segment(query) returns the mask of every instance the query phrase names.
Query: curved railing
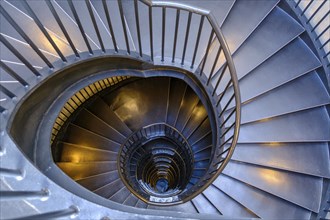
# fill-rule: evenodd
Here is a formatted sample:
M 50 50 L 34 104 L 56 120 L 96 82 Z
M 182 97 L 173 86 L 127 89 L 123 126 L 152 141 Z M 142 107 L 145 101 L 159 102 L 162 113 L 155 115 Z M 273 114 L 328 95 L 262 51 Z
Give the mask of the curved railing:
M 178 3 L 162 1 L 134 0 L 135 24 L 136 33 L 132 33 L 126 22 L 122 0 L 117 1 L 123 33 L 119 33 L 112 24 L 112 16 L 109 11 L 108 1 L 102 0 L 103 10 L 106 18 L 103 22 L 107 27 L 114 47 L 107 48 L 96 19 L 96 10 L 89 0 L 80 3 L 86 4 L 99 46 L 95 50 L 80 18 L 73 0 L 67 1 L 73 16 L 71 19 L 78 28 L 88 51 L 81 52 L 77 49 L 75 40 L 69 33 L 54 6 L 54 2 L 49 0 L 45 1 L 64 36 L 66 44 L 72 51 L 62 51 L 58 44 L 57 38 L 38 16 L 38 12 L 33 10 L 27 1 L 21 1 L 28 14 L 35 23 L 44 36 L 47 42 L 57 54 L 60 61 L 52 62 L 37 45 L 26 29 L 18 24 L 14 17 L 0 5 L 0 12 L 8 22 L 27 43 L 41 60 L 46 64 L 42 69 L 34 67 L 28 57 L 24 57 L 12 44 L 5 35 L 0 35 L 0 40 L 7 49 L 22 62 L 29 71 L 37 77 L 47 76 L 60 70 L 65 65 L 71 64 L 99 56 L 120 56 L 137 59 L 157 65 L 176 67 L 189 71 L 204 88 L 212 104 L 216 123 L 214 143 L 215 148 L 212 153 L 211 163 L 206 175 L 198 181 L 196 185 L 181 202 L 188 201 L 202 192 L 214 181 L 223 170 L 233 154 L 238 138 L 239 133 L 241 112 L 240 94 L 236 72 L 232 57 L 225 39 L 214 17 L 209 11 Z M 2 93 L 9 97 L 9 102 L 2 102 L 0 108 L 1 112 L 11 111 L 15 108 L 10 99 L 19 100 L 36 84 L 26 81 L 16 72 L 8 66 L 5 62 L 1 62 L 1 67 L 24 87 L 14 92 L 4 86 L 0 88 Z M 175 26 L 173 28 L 173 42 L 170 52 L 171 56 L 167 54 L 165 46 L 165 39 L 167 9 L 172 9 L 176 10 Z M 155 8 L 162 8 L 162 32 L 161 39 L 154 39 L 153 22 L 153 12 Z M 149 52 L 144 49 L 145 36 L 141 35 L 141 27 L 146 25 L 149 27 L 149 36 L 147 40 L 150 48 Z M 182 13 L 188 13 L 187 22 L 184 28 L 180 25 L 180 29 L 185 28 L 186 32 L 183 36 L 179 36 L 178 32 L 182 17 Z M 148 8 L 148 20 L 142 20 L 142 15 L 139 11 L 141 4 Z M 138 49 L 131 48 L 130 38 L 132 34 L 137 36 Z M 178 41 L 180 37 L 184 37 L 181 57 L 177 54 Z M 190 25 L 193 17 L 200 20 L 198 28 Z M 118 39 L 125 39 L 126 49 L 119 48 Z M 187 54 L 188 48 L 188 42 L 193 42 L 193 50 L 192 54 Z M 158 41 L 160 48 L 160 53 L 158 56 L 155 46 Z M 205 41 L 201 36 L 207 34 L 208 29 L 210 33 Z M 193 29 L 198 35 L 191 36 Z M 232 103 L 236 107 L 227 109 Z M 69 58 L 72 52 L 75 59 Z
M 194 74 L 203 84 L 209 96 L 213 101 L 215 106 L 215 114 L 217 119 L 217 142 L 212 157 L 212 161 L 208 171 L 191 190 L 185 191 L 186 195 L 181 196 L 185 198 L 179 202 L 183 203 L 190 200 L 202 192 L 215 180 L 225 167 L 229 161 L 234 151 L 238 138 L 240 123 L 240 116 L 241 112 L 240 105 L 240 95 L 235 67 L 226 41 L 217 23 L 215 18 L 209 11 L 178 3 L 162 1 L 139 0 L 148 6 L 148 22 L 150 37 L 150 60 L 155 62 L 154 47 L 154 39 L 152 34 L 153 22 L 153 8 L 162 8 L 162 27 L 160 59 L 156 64 L 163 65 L 176 65 L 189 71 L 195 70 Z M 176 15 L 173 42 L 172 56 L 169 63 L 165 55 L 165 37 L 167 8 L 176 9 Z M 192 29 L 191 22 L 193 15 L 200 15 L 200 21 L 193 52 L 192 59 L 188 61 L 186 57 L 187 45 L 190 36 L 189 33 Z M 186 30 L 182 52 L 182 57 L 176 59 L 176 52 L 178 33 L 178 29 L 180 21 L 180 14 L 183 12 L 188 12 L 188 17 L 186 27 L 180 26 Z M 211 29 L 205 53 L 201 61 L 201 65 L 196 68 L 195 65 L 198 50 L 201 43 L 201 36 L 203 27 L 207 26 L 206 20 Z M 134 5 L 135 17 L 138 43 L 140 56 L 149 52 L 143 50 L 141 36 L 140 26 L 141 20 L 139 13 L 139 9 L 138 0 L 134 0 Z M 233 100 L 235 101 L 235 106 L 231 112 L 225 112 Z M 227 126 L 228 120 L 235 115 L 234 123 Z M 128 54 L 130 52 L 127 39 L 126 32 L 124 30 Z M 212 57 L 210 54 L 215 51 L 214 46 L 217 45 L 216 55 Z M 233 94 L 228 95 L 230 86 L 233 88 Z M 225 81 L 225 74 L 229 75 L 228 81 Z M 213 68 L 206 69 L 206 63 Z M 119 7 L 122 13 L 122 6 L 119 1 Z M 226 101 L 224 97 L 228 97 Z
M 330 26 L 329 22 L 330 16 L 330 10 L 329 1 L 325 0 L 317 1 L 287 0 L 287 2 L 293 11 L 296 15 L 310 37 L 311 41 L 316 49 L 317 53 L 319 57 L 326 75 L 328 82 L 328 87 L 330 87 L 330 40 L 329 36 L 330 30 Z

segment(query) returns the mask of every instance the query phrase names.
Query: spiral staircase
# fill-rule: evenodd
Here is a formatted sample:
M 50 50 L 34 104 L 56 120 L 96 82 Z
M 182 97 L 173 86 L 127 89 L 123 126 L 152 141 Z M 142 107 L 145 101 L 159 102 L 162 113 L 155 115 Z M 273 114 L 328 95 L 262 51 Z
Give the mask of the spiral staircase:
M 330 175 L 329 144 L 330 139 L 329 96 L 330 27 L 329 20 L 330 7 L 327 1 L 253 0 L 200 1 L 98 0 L 75 1 L 69 0 L 1 0 L 0 5 L 1 77 L 0 94 L 1 130 L 0 153 L 1 219 L 49 219 L 66 218 L 89 219 L 273 219 L 329 219 L 330 195 L 329 179 Z

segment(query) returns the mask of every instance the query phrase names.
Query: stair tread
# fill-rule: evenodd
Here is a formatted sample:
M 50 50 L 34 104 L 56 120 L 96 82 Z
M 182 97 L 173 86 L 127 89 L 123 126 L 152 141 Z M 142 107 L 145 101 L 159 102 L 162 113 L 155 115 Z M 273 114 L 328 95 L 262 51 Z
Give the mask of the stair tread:
M 330 103 L 330 97 L 327 91 L 323 86 L 322 82 L 316 73 L 317 72 L 310 72 L 312 73 L 303 76 L 293 81 L 260 96 L 243 105 L 241 114 L 242 116 L 241 123 L 251 122 L 271 117 L 278 116 L 292 112 L 307 109 L 311 107 L 325 105 Z M 233 116 L 227 123 L 230 124 L 234 122 Z
M 90 177 L 88 178 L 80 179 L 76 180 L 76 182 L 83 186 L 91 191 L 92 191 L 101 187 L 108 183 L 110 181 L 114 181 L 114 180 L 119 178 L 118 172 L 115 170 L 116 171 L 108 172 Z
M 257 188 L 281 198 L 282 198 L 298 205 L 315 212 L 318 212 L 320 207 L 323 179 L 317 177 L 289 172 L 277 170 L 270 168 L 262 167 L 231 161 L 227 165 L 223 173 L 229 176 L 244 182 Z
M 79 112 L 79 117 L 73 122 L 74 124 L 107 138 L 120 144 L 124 142 L 126 138 L 120 133 L 110 125 L 108 124 L 100 118 L 95 115 L 88 110 L 84 108 Z M 92 106 L 94 108 L 95 108 L 93 104 Z M 99 112 L 101 111 L 103 110 L 99 110 Z M 114 126 L 116 125 L 115 123 Z
M 63 171 L 73 179 L 76 180 L 83 178 L 85 178 L 99 174 L 101 174 L 112 171 L 117 169 L 117 163 L 112 161 L 110 162 L 87 162 L 83 163 L 63 162 L 57 162 L 56 165 L 60 167 Z
M 72 143 L 73 144 L 91 147 L 103 150 L 108 150 L 114 152 L 118 152 L 119 148 L 120 148 L 120 144 L 117 143 L 97 134 L 73 124 L 70 124 L 63 139 L 64 142 Z
M 194 109 L 194 108 L 198 103 L 199 99 L 192 89 L 189 88 L 188 87 L 184 97 L 178 113 L 178 118 L 176 122 L 176 129 L 180 131 L 185 128 L 187 120 L 189 119 Z
M 330 168 L 328 150 L 328 145 L 325 143 L 265 143 L 263 144 L 238 144 L 235 149 L 232 159 L 243 162 L 245 162 L 289 171 L 329 178 L 330 174 Z
M 168 101 L 167 118 L 166 120 L 167 124 L 174 126 L 176 119 L 177 121 L 177 116 L 179 113 L 180 106 L 186 90 L 186 86 L 183 81 L 171 79 L 170 84 L 169 94 Z
M 225 37 L 230 50 L 233 53 L 239 46 L 250 34 L 268 14 L 277 4 L 279 0 L 264 1 L 256 0 L 251 0 L 247 1 L 236 1 L 222 26 L 222 30 Z
M 126 187 L 125 185 L 124 187 L 119 190 L 113 195 L 111 196 L 110 200 L 111 200 L 118 203 L 122 204 L 130 195 L 131 193 Z
M 235 64 L 237 75 L 239 79 L 259 65 L 275 53 L 281 48 L 286 45 L 305 30 L 292 18 L 281 9 L 276 6 L 273 10 L 250 36 L 233 56 L 233 60 Z M 228 81 L 230 76 L 227 69 L 223 79 L 220 83 L 217 93 L 218 94 L 222 91 Z M 219 77 L 219 73 L 212 81 L 214 85 Z M 276 28 L 276 32 L 272 31 Z
M 90 147 L 86 147 L 81 145 L 77 145 L 63 142 L 61 142 L 56 146 L 61 149 L 61 156 L 60 161 L 63 162 L 71 162 L 78 163 L 83 162 L 104 161 L 116 161 L 118 157 L 118 153 L 109 151 L 101 150 Z
M 318 59 L 303 41 L 301 38 L 297 38 L 290 43 L 267 60 L 255 69 L 240 79 L 239 84 L 240 89 L 241 93 L 241 98 L 242 102 L 246 102 L 246 101 L 275 88 L 311 71 L 315 69 L 320 66 L 320 62 Z M 228 95 L 226 93 L 223 99 L 223 104 L 231 97 Z M 233 103 L 228 106 L 233 108 Z M 230 94 L 231 92 L 227 93 Z
M 123 189 L 121 188 L 125 187 L 125 186 L 120 178 L 117 179 L 113 181 L 108 181 L 108 183 L 104 185 L 97 189 L 93 190 L 93 192 L 103 197 L 108 199 L 110 198 L 118 192 L 118 190 Z
M 224 216 L 232 216 L 233 218 L 237 217 L 250 218 L 258 218 L 258 217 L 245 207 L 240 204 L 228 196 L 220 190 L 213 185 L 211 185 L 203 192 L 207 198 L 211 201 Z
M 312 212 L 277 197 L 271 195 L 263 191 L 257 189 L 241 182 L 223 175 L 221 175 L 215 180 L 214 184 L 227 194 L 237 201 L 251 210 L 255 213 L 262 218 L 269 219 L 309 219 Z
M 282 116 L 267 119 L 260 121 L 255 122 L 242 125 L 240 129 L 240 135 L 237 143 L 245 143 L 268 142 L 301 142 L 326 141 L 330 140 L 330 123 L 324 123 L 329 120 L 325 107 L 323 106 Z M 302 130 L 307 132 L 301 132 Z
M 135 205 L 138 201 L 139 200 L 135 195 L 131 193 L 127 199 L 125 200 L 123 204 L 125 205 L 132 206 L 134 207 Z
M 137 80 L 115 90 L 103 98 L 106 103 L 111 103 L 110 107 L 116 114 L 132 131 L 136 131 L 145 126 L 156 123 L 159 123 L 159 118 L 164 120 L 166 113 L 167 100 L 159 97 L 167 97 L 168 89 L 167 83 L 163 83 L 165 78 L 159 77 L 157 78 L 149 78 L 142 80 Z M 158 103 L 152 105 L 150 103 Z M 145 117 L 146 114 L 150 117 Z
M 195 126 L 199 126 L 207 116 L 207 112 L 205 108 L 202 103 L 203 102 L 199 102 L 195 108 L 194 109 L 189 120 L 186 125 L 183 131 L 182 130 L 182 134 L 186 137 L 195 129 L 198 128 Z
M 123 135 L 127 137 L 133 132 L 127 127 L 127 126 L 110 108 L 110 106 L 105 103 L 101 98 L 97 98 L 93 103 L 93 105 L 87 107 L 89 111 L 90 111 L 109 125 L 112 126 Z
M 199 195 L 195 197 L 192 201 L 194 205 L 197 209 L 199 213 L 212 214 L 221 214 L 216 208 L 213 204 L 210 203 L 204 195 L 200 194 Z

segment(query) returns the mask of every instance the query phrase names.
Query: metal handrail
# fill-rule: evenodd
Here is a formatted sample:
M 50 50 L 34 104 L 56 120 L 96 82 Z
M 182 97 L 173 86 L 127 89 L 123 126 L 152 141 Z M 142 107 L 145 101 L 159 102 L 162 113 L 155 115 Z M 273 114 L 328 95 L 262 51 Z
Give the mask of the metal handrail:
M 327 78 L 328 82 L 328 88 L 330 88 L 330 51 L 327 52 L 325 49 L 325 46 L 330 44 L 330 38 L 324 40 L 326 41 L 321 41 L 321 37 L 330 31 L 330 23 L 323 22 L 330 17 L 329 5 L 327 0 L 319 1 L 318 6 L 310 15 L 305 14 L 311 6 L 314 1 L 310 1 L 306 6 L 302 6 L 302 1 L 298 0 L 297 2 L 289 0 L 286 0 L 288 4 L 292 10 L 296 15 L 308 34 L 316 50 L 321 62 Z M 312 19 L 317 19 L 317 22 L 313 25 L 311 23 Z M 321 14 L 323 9 L 328 9 L 325 14 Z M 321 27 L 321 23 L 326 23 L 325 28 Z M 320 15 L 319 19 L 315 18 Z
M 139 0 L 150 7 L 173 8 L 178 10 L 182 10 L 201 15 L 206 17 L 210 24 L 212 28 L 211 35 L 215 34 L 217 39 L 218 39 L 226 60 L 226 64 L 229 70 L 232 86 L 234 93 L 236 109 L 234 130 L 234 134 L 230 137 L 231 141 L 231 146 L 224 151 L 228 152 L 225 157 L 225 159 L 220 160 L 220 162 L 217 166 L 216 170 L 217 171 L 213 170 L 208 173 L 212 176 L 205 177 L 203 180 L 201 180 L 196 184 L 197 188 L 192 190 L 193 192 L 182 200 L 181 200 L 180 204 L 188 201 L 204 191 L 220 174 L 222 172 L 229 161 L 233 153 L 238 140 L 241 116 L 241 101 L 237 75 L 233 60 L 228 46 L 226 42 L 225 38 L 214 16 L 210 11 L 179 3 L 163 1 Z M 218 146 L 223 146 L 221 142 Z M 222 140 L 223 143 L 227 140 Z M 217 63 L 217 60 L 213 61 Z M 199 74 L 202 75 L 202 72 Z M 162 34 L 164 35 L 164 31 Z M 196 43 L 196 47 L 198 46 Z M 221 76 L 219 80 L 220 82 Z M 209 38 L 212 39 L 212 37 Z M 208 51 L 205 52 L 208 53 Z
M 119 53 L 124 56 L 137 58 L 146 61 L 141 43 L 140 28 L 138 6 L 137 2 L 140 1 L 149 7 L 150 48 L 150 58 L 151 62 L 155 63 L 154 58 L 153 46 L 154 44 L 152 24 L 152 8 L 157 7 L 161 7 L 164 13 L 163 20 L 165 19 L 166 8 L 177 9 L 177 25 L 180 15 L 180 11 L 185 11 L 189 13 L 187 28 L 190 28 L 190 23 L 192 15 L 197 14 L 201 17 L 193 58 L 188 68 L 184 66 L 185 60 L 185 54 L 183 54 L 180 64 L 182 69 L 192 72 L 200 39 L 200 34 L 204 24 L 204 18 L 207 20 L 212 28 L 207 49 L 204 56 L 202 69 L 197 69 L 194 75 L 203 86 L 210 100 L 213 104 L 213 111 L 216 118 L 216 141 L 215 145 L 217 150 L 213 149 L 212 162 L 206 175 L 189 191 L 187 191 L 187 196 L 180 203 L 190 200 L 206 189 L 219 175 L 229 161 L 234 151 L 238 139 L 241 114 L 241 102 L 237 76 L 233 60 L 229 48 L 217 22 L 213 14 L 209 11 L 183 4 L 163 1 L 139 0 L 134 1 L 136 16 L 137 33 L 139 42 L 139 50 L 133 51 L 128 41 L 128 30 L 126 24 L 122 1 L 118 0 L 119 12 L 126 45 L 126 50 L 120 50 L 115 39 L 116 30 L 113 30 L 106 0 L 102 0 L 103 5 L 106 18 L 112 36 L 114 51 L 104 48 L 102 37 L 99 32 L 93 9 L 90 4 L 89 0 L 86 0 L 87 9 L 99 42 L 101 46 L 101 53 L 110 53 L 115 54 Z M 6 40 L 4 36 L 0 35 L 0 41 L 34 73 L 38 77 L 42 75 L 40 72 L 48 74 L 53 73 L 64 67 L 58 63 L 51 63 L 24 31 L 14 20 L 12 16 L 6 12 L 6 10 L 0 5 L 0 11 L 8 22 L 17 30 L 19 35 L 27 42 L 47 66 L 39 72 L 32 66 L 30 62 L 26 59 Z M 220 76 L 214 89 L 211 82 L 213 75 L 214 68 L 205 83 L 203 79 L 207 76 L 204 70 L 205 64 L 209 59 L 209 53 L 211 43 L 218 42 L 226 60 L 220 69 Z M 78 54 L 76 49 L 72 41 L 55 10 L 53 10 L 52 1 L 46 0 L 47 4 L 60 27 L 77 59 L 74 61 L 63 56 L 61 61 L 69 64 L 87 58 L 83 53 Z M 78 27 L 88 50 L 90 56 L 98 56 L 100 51 L 94 51 L 91 47 L 81 21 L 72 0 L 68 0 L 69 8 Z M 219 87 L 220 83 L 227 70 L 229 70 L 230 79 L 227 85 L 231 85 L 233 89 L 234 93 L 230 100 L 222 106 L 220 102 L 225 94 L 229 94 L 227 89 L 220 94 L 220 100 L 216 91 Z M 44 26 L 26 0 L 24 0 L 24 4 L 28 12 L 32 16 L 46 38 L 61 56 L 63 51 L 57 46 L 49 35 L 48 29 Z M 225 111 L 229 104 L 235 97 L 235 122 L 222 134 L 220 131 L 223 125 L 222 121 L 228 122 L 227 118 L 233 116 L 233 112 L 225 119 Z M 163 22 L 162 51 L 162 65 L 167 65 L 164 61 L 165 22 Z M 175 43 L 173 47 L 173 54 L 172 61 L 175 61 L 175 54 L 178 25 L 175 26 Z M 189 34 L 185 34 L 184 52 L 186 51 Z M 11 68 L 4 68 L 8 73 L 13 75 L 17 75 Z M 231 141 L 230 147 L 225 148 L 225 145 Z M 5 111 L 6 108 L 0 106 L 1 112 Z M 232 131 L 233 135 L 227 134 L 229 130 Z M 217 58 L 214 63 L 214 67 L 218 61 Z M 6 92 L 5 87 L 0 90 Z M 19 93 L 18 99 L 23 96 Z M 222 137 L 220 141 L 218 137 Z

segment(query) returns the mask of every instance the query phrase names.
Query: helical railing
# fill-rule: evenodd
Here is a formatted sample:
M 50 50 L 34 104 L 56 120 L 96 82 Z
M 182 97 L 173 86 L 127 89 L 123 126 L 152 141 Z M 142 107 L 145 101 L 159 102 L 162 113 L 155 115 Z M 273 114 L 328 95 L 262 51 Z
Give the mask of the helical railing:
M 188 71 L 202 85 L 212 105 L 216 123 L 216 127 L 213 132 L 216 136 L 210 164 L 206 174 L 192 187 L 187 191 L 180 203 L 190 200 L 205 190 L 218 176 L 223 170 L 233 154 L 238 138 L 240 125 L 241 111 L 240 94 L 236 72 L 232 57 L 225 39 L 214 16 L 209 11 L 183 4 L 163 1 L 136 0 L 132 1 L 134 5 L 135 19 L 135 32 L 127 25 L 122 0 L 117 0 L 120 19 L 122 26 L 122 34 L 115 29 L 112 22 L 113 18 L 109 10 L 109 1 L 102 0 L 103 12 L 106 18 L 103 22 L 107 27 L 113 45 L 109 47 L 100 30 L 100 25 L 96 20 L 98 13 L 90 0 L 78 3 L 71 0 L 68 0 L 68 6 L 72 13 L 71 19 L 78 28 L 84 43 L 85 51 L 77 49 L 77 42 L 68 29 L 59 15 L 59 11 L 54 8 L 59 6 L 55 1 L 44 0 L 64 37 L 59 42 L 51 27 L 47 27 L 40 18 L 38 12 L 31 7 L 30 1 L 25 0 L 21 1 L 27 13 L 44 36 L 45 40 L 56 53 L 56 60 L 51 60 L 39 46 L 36 38 L 26 27 L 22 26 L 8 10 L 7 2 L 0 5 L 0 13 L 11 26 L 45 64 L 42 68 L 38 68 L 32 64 L 31 60 L 14 47 L 6 34 L 0 34 L 0 41 L 28 70 L 25 74 L 31 73 L 40 80 L 29 82 L 22 78 L 21 73 L 17 72 L 2 60 L 0 64 L 6 73 L 15 79 L 22 87 L 12 91 L 4 85 L 0 86 L 1 91 L 7 98 L 1 102 L 0 109 L 2 113 L 12 112 L 15 107 L 15 103 L 36 85 L 47 76 L 59 71 L 65 66 L 100 56 L 118 56 L 137 59 L 156 65 L 179 68 Z M 90 37 L 86 32 L 81 16 L 77 11 L 76 4 L 86 4 L 88 11 L 88 15 L 93 26 L 98 42 L 91 43 Z M 167 14 L 170 9 L 176 11 L 175 24 L 172 28 L 173 40 L 170 46 L 165 33 L 168 28 L 166 21 Z M 155 38 L 153 12 L 156 8 L 161 9 L 162 17 L 162 34 L 160 39 Z M 130 39 L 133 34 L 137 36 L 137 48 L 131 46 Z M 142 27 L 149 27 L 149 37 L 142 36 Z M 178 39 L 183 37 L 182 54 L 178 50 Z M 148 10 L 147 20 L 141 11 L 142 3 Z M 118 38 L 124 39 L 126 48 L 119 47 Z M 187 14 L 187 23 L 183 26 L 178 24 L 182 23 L 183 14 Z M 63 50 L 58 44 L 63 41 L 70 50 Z M 192 19 L 199 19 L 199 26 L 192 26 Z M 178 34 L 180 28 L 186 30 L 184 35 Z M 149 50 L 145 50 L 145 41 L 147 41 Z M 192 53 L 188 54 L 188 48 L 193 48 Z M 203 39 L 202 35 L 208 35 L 207 40 Z M 160 55 L 156 54 L 159 46 Z M 235 106 L 229 108 L 230 104 Z

